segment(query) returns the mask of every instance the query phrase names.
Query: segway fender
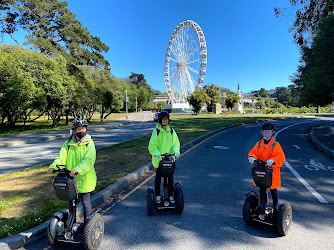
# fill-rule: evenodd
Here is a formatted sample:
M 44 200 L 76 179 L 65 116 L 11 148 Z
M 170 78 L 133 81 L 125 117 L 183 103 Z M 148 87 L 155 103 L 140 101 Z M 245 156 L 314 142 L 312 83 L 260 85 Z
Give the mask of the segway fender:
M 68 211 L 62 210 L 61 210 L 57 212 L 53 215 L 53 218 L 57 218 L 59 222 L 60 221 L 66 221 L 68 217 Z
M 53 239 L 57 238 L 56 237 L 57 231 L 57 224 L 59 220 L 57 218 L 53 217 L 50 221 L 49 226 L 49 231 L 52 238 Z
M 174 186 L 174 192 L 179 192 L 182 188 L 183 187 L 181 183 L 179 182 L 177 182 Z

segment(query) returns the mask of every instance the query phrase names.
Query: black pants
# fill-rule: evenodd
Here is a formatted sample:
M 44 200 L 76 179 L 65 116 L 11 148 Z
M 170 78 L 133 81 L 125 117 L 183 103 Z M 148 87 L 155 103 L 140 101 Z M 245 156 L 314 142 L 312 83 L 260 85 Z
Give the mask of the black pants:
M 161 181 L 161 168 L 159 167 L 156 172 L 155 183 L 155 194 L 156 196 L 160 196 L 161 195 L 160 191 Z M 173 174 L 169 177 L 164 177 L 164 180 L 165 184 L 167 180 L 168 188 L 168 196 L 172 196 L 174 187 Z
M 265 212 L 267 200 L 267 189 L 265 188 L 261 188 L 260 186 L 260 196 L 261 210 L 261 214 L 264 214 Z M 278 194 L 277 189 L 270 189 L 271 194 L 273 201 L 273 208 L 276 209 L 277 209 L 278 203 Z
M 90 193 L 80 193 L 81 199 L 83 205 L 84 211 L 84 219 L 86 222 L 86 219 L 90 216 L 92 212 L 92 208 L 90 200 Z

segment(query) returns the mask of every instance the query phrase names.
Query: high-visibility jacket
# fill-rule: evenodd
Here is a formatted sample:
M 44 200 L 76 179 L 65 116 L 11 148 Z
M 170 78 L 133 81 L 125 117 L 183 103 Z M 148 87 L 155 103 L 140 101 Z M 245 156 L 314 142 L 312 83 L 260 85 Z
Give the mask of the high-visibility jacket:
M 168 124 L 165 131 L 164 129 L 163 129 L 160 123 L 158 123 L 153 131 L 150 139 L 148 148 L 149 152 L 152 156 L 152 163 L 153 167 L 158 168 L 159 166 L 159 162 L 161 161 L 162 157 L 158 158 L 154 156 L 167 153 L 169 154 L 178 153 L 180 153 L 180 143 L 177 135 L 175 131 Z
M 94 143 L 90 135 L 87 134 L 78 145 L 74 137 L 69 142 L 68 140 L 64 142 L 58 155 L 50 166 L 49 168 L 57 169 L 56 165 L 66 165 L 67 170 L 72 170 L 74 169 L 78 171 L 78 175 L 73 176 L 76 178 L 79 193 L 85 193 L 94 191 L 97 183 L 97 178 L 94 166 L 96 158 L 96 151 Z
M 273 173 L 272 186 L 268 188 L 270 189 L 274 189 L 280 187 L 281 185 L 280 168 L 283 164 L 285 160 L 285 156 L 283 150 L 281 146 L 277 141 L 276 143 L 273 137 L 272 137 L 268 144 L 265 144 L 263 139 L 257 143 L 255 145 L 251 151 L 249 152 L 248 157 L 253 157 L 257 160 L 261 160 L 266 161 L 270 159 L 274 161 L 276 164 L 268 167 L 273 169 Z M 255 185 L 254 181 L 253 184 Z

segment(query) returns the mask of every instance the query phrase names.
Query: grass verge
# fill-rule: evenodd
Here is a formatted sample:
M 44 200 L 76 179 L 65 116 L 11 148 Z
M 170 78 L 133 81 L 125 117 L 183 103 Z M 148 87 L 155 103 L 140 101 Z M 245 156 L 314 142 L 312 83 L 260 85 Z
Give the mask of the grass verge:
M 0 239 L 29 229 L 40 224 L 44 221 L 48 220 L 56 211 L 67 208 L 67 203 L 57 199 L 52 188 L 52 176 L 46 174 L 49 164 L 44 164 L 31 168 L 0 176 Z M 147 150 L 150 134 L 136 139 L 105 148 L 101 149 L 97 152 L 97 158 L 95 166 L 98 178 L 98 184 L 95 192 L 99 191 L 147 163 L 152 159 Z M 207 115 L 171 114 L 172 126 L 178 134 L 181 145 L 210 131 L 236 124 L 266 119 L 281 117 L 294 117 L 291 115 Z

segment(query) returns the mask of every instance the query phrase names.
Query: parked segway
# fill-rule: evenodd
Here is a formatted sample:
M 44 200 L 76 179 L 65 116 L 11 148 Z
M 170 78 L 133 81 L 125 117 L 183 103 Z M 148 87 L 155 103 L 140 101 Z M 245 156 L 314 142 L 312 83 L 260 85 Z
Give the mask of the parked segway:
M 168 188 L 167 177 L 173 175 L 175 168 L 175 160 L 171 157 L 175 154 L 162 154 L 162 159 L 159 164 L 159 166 L 161 169 L 161 175 L 164 179 L 163 186 L 163 192 L 162 196 L 161 203 L 157 203 L 155 193 L 153 188 L 149 187 L 147 190 L 147 212 L 149 216 L 153 215 L 155 210 L 157 211 L 168 210 L 173 210 L 177 212 L 175 213 L 182 214 L 184 207 L 184 200 L 182 188 L 182 184 L 178 181 L 174 186 L 174 190 L 173 194 L 175 203 L 170 203 L 169 198 L 170 194 L 168 194 Z
M 71 171 L 67 170 L 65 165 L 57 165 L 58 170 L 54 170 L 54 173 L 58 172 L 58 174 L 53 181 L 53 186 L 57 197 L 61 200 L 68 201 L 69 205 L 69 211 L 59 210 L 61 211 L 56 212 L 50 221 L 47 230 L 47 237 L 50 245 L 55 245 L 60 242 L 65 242 L 83 244 L 85 249 L 93 250 L 98 249 L 103 239 L 104 233 L 104 221 L 98 210 L 90 216 L 85 222 L 76 222 L 76 204 L 78 197 L 78 192 L 75 178 L 70 175 Z
M 246 199 L 244 203 L 243 210 L 243 220 L 248 224 L 252 224 L 253 222 L 257 222 L 271 226 L 276 227 L 278 233 L 282 236 L 286 235 L 292 222 L 292 208 L 290 204 L 279 204 L 277 213 L 270 207 L 266 207 L 265 212 L 266 216 L 264 220 L 260 220 L 259 217 L 261 210 L 260 200 L 258 195 L 255 191 L 251 191 L 246 194 Z M 252 176 L 255 183 L 258 187 L 269 188 L 272 184 L 272 176 L 273 170 L 267 167 L 265 161 L 260 161 L 254 160 L 254 166 L 252 169 Z

